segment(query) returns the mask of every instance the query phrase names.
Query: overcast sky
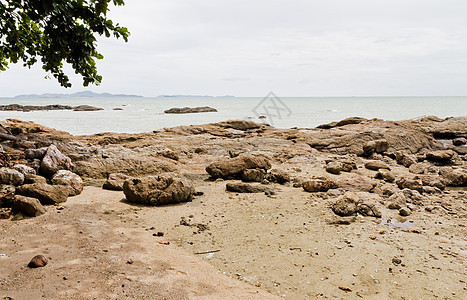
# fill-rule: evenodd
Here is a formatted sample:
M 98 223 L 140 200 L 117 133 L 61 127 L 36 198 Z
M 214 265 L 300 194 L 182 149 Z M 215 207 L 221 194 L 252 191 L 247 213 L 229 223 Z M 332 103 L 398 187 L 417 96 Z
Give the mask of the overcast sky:
M 150 96 L 174 94 L 264 96 L 273 90 L 278 96 L 429 96 L 467 95 L 467 0 L 236 0 L 127 0 L 125 7 L 111 8 L 112 19 L 129 28 L 131 35 L 128 43 L 113 39 L 99 39 L 98 48 L 105 58 L 97 64 L 104 81 L 101 86 L 87 88 L 95 92 L 123 93 Z M 8 71 L 0 73 L 0 97 L 31 93 L 67 93 L 85 90 L 79 78 L 73 77 L 73 89 L 62 89 L 54 79 L 44 79 L 45 73 L 38 67 L 30 70 L 13 64 Z

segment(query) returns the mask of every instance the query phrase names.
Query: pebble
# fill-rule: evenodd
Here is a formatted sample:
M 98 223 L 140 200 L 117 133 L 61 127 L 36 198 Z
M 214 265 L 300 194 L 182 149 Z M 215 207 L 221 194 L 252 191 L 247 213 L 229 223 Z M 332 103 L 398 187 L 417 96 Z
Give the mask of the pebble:
M 42 255 L 36 255 L 36 256 L 32 258 L 28 265 L 29 268 L 34 268 L 43 267 L 47 265 L 48 261 L 46 257 Z

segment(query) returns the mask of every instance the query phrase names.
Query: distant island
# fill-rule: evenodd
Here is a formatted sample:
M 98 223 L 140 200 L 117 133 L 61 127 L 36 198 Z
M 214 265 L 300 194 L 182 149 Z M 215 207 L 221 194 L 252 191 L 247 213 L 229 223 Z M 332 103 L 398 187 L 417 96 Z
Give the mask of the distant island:
M 135 95 L 120 94 L 100 93 L 96 93 L 89 91 L 81 91 L 83 92 L 78 92 L 70 94 L 49 93 L 41 94 L 26 94 L 15 96 L 15 98 L 99 98 L 120 97 L 141 97 L 143 96 Z
M 189 98 L 232 98 L 236 96 L 231 95 L 219 96 L 201 95 L 158 95 L 157 98 L 182 98 L 180 97 Z

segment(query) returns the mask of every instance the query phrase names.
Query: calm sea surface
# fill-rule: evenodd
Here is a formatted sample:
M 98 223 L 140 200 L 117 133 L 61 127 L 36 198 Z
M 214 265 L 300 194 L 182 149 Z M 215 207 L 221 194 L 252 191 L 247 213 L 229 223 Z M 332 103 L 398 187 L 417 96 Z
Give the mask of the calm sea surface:
M 104 108 L 103 111 L 89 112 L 57 111 L 14 112 L 0 111 L 0 120 L 11 118 L 35 122 L 50 127 L 69 132 L 76 135 L 104 132 L 112 132 L 133 133 L 146 132 L 172 126 L 212 123 L 232 119 L 242 119 L 268 123 L 280 128 L 303 127 L 311 128 L 321 124 L 340 120 L 347 117 L 355 116 L 393 120 L 410 119 L 426 115 L 435 115 L 442 118 L 452 116 L 467 116 L 467 97 L 350 97 L 328 98 L 293 98 L 283 97 L 279 99 L 274 97 L 266 98 L 246 97 L 224 98 L 192 97 L 175 97 L 173 98 L 33 98 L 29 99 L 17 98 L 0 98 L 0 105 L 12 104 L 37 105 L 59 104 L 76 106 L 85 104 Z M 164 114 L 164 110 L 174 107 L 196 107 L 198 106 L 209 106 L 217 109 L 218 113 L 180 114 L 182 115 Z M 259 115 L 267 118 L 259 119 Z M 123 110 L 113 110 L 119 107 Z

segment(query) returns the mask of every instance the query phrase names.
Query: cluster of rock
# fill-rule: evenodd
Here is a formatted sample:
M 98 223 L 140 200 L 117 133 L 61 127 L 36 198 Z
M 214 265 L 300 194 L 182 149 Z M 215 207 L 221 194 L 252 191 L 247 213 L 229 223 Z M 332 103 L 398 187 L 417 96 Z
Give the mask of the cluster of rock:
M 230 182 L 226 184 L 226 190 L 239 193 L 259 193 L 263 192 L 267 194 L 274 194 L 274 189 L 266 185 L 272 183 L 284 184 L 290 181 L 290 176 L 282 170 L 272 169 L 271 163 L 269 159 L 263 155 L 256 155 L 242 154 L 238 156 L 228 159 L 216 161 L 207 166 L 206 170 L 213 180 L 220 178 L 226 180 L 241 180 L 244 182 Z M 262 184 L 251 184 L 246 182 L 258 182 Z
M 0 206 L 2 209 L 2 218 L 8 218 L 10 213 L 33 217 L 40 215 L 46 212 L 44 205 L 56 205 L 66 201 L 68 197 L 77 195 L 81 193 L 83 189 L 83 181 L 78 175 L 70 171 L 72 167 L 71 159 L 60 152 L 61 151 L 53 144 L 49 146 L 37 149 L 29 149 L 25 150 L 25 156 L 30 158 L 22 163 L 2 162 L 11 164 L 11 167 L 4 167 L 0 168 Z
M 209 106 L 206 106 L 202 107 L 196 107 L 192 108 L 188 107 L 178 108 L 172 108 L 164 111 L 164 113 L 169 114 L 178 114 L 197 113 L 214 112 L 218 112 L 215 108 L 207 107 Z
M 25 112 L 34 111 L 41 111 L 58 110 L 62 110 L 85 111 L 96 111 L 103 110 L 103 108 L 96 107 L 87 105 L 72 106 L 66 105 L 57 105 L 59 104 L 42 106 L 30 105 L 10 104 L 8 105 L 0 105 L 0 111 L 21 111 Z

